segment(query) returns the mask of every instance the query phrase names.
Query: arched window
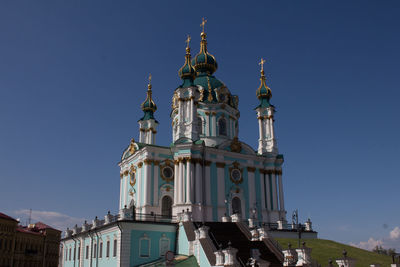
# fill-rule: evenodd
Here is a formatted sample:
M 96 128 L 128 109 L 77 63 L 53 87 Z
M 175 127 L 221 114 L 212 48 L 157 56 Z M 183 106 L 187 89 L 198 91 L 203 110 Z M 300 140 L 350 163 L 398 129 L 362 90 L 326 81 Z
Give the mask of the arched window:
M 148 235 L 143 235 L 145 236 L 140 239 L 139 248 L 140 251 L 139 252 L 140 257 L 141 257 L 145 258 L 150 257 L 150 239 L 146 236 Z
M 198 134 L 203 134 L 203 123 L 201 117 L 198 116 L 197 119 L 197 130 Z
M 164 196 L 162 199 L 162 216 L 169 217 L 167 218 L 172 217 L 172 201 L 171 197 L 167 196 Z
M 222 119 L 219 119 L 218 124 L 218 129 L 219 135 L 225 136 L 227 135 L 226 126 L 226 120 L 224 118 L 220 118 Z
M 236 197 L 235 196 L 232 200 L 232 213 L 235 214 L 241 214 L 241 202 L 240 198 Z

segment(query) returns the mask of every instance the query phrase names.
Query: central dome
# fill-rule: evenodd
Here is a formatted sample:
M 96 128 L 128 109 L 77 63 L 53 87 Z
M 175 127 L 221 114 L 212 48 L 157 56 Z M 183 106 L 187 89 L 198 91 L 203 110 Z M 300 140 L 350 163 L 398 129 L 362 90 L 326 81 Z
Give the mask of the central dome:
M 200 52 L 193 58 L 192 63 L 196 71 L 196 72 L 201 73 L 205 72 L 206 73 L 212 74 L 213 73 L 217 70 L 218 66 L 217 62 L 214 56 L 207 52 L 207 44 L 206 35 L 203 31 L 201 34 L 201 43 Z

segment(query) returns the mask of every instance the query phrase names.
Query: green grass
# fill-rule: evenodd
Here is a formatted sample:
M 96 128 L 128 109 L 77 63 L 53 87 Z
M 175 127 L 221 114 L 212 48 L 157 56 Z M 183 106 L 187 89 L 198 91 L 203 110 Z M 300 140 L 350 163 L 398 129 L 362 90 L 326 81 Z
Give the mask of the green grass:
M 330 258 L 332 259 L 335 266 L 337 266 L 335 260 L 343 257 L 342 253 L 344 249 L 347 251 L 347 256 L 357 260 L 356 267 L 364 267 L 369 266 L 372 264 L 379 264 L 383 267 L 388 267 L 392 263 L 391 256 L 382 255 L 369 251 L 336 242 L 330 240 L 318 239 L 307 239 L 305 240 L 301 240 L 306 242 L 306 246 L 312 248 L 311 256 L 313 260 L 317 260 L 322 267 L 327 266 Z M 279 243 L 283 249 L 288 249 L 288 243 L 292 243 L 292 248 L 296 248 L 298 244 L 298 239 L 279 238 L 275 238 Z

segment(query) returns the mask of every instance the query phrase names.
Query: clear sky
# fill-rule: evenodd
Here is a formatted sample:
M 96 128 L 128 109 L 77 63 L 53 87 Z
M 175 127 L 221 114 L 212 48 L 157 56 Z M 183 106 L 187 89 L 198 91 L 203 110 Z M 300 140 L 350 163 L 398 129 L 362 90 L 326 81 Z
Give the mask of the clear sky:
M 292 211 L 298 208 L 302 221 L 310 217 L 320 237 L 356 244 L 370 240 L 365 247 L 375 242 L 400 249 L 400 177 L 399 171 L 400 159 L 399 89 L 400 67 L 400 2 L 396 1 L 201 1 L 0 1 L 0 211 L 15 217 L 27 218 L 26 209 L 33 208 L 33 217 L 57 226 L 71 225 L 103 215 L 109 210 L 117 212 L 119 196 L 119 170 L 117 163 L 132 137 L 138 138 L 138 120 L 141 116 L 140 104 L 145 98 L 148 73 L 153 75 L 153 96 L 159 108 L 155 115 L 160 124 L 156 143 L 168 146 L 171 142 L 171 122 L 169 117 L 172 92 L 181 83 L 177 72 L 184 62 L 186 34 L 192 35 L 192 55 L 199 51 L 201 17 L 207 18 L 208 47 L 220 66 L 215 75 L 225 83 L 232 93 L 240 97 L 239 107 L 241 112 L 239 138 L 256 149 L 258 128 L 254 107 L 258 104 L 255 93 L 259 83 L 259 61 L 261 57 L 267 59 L 265 66 L 268 84 L 272 90 L 272 101 L 277 110 L 275 123 L 279 149 L 285 158 L 284 171 L 285 202 L 290 220 Z

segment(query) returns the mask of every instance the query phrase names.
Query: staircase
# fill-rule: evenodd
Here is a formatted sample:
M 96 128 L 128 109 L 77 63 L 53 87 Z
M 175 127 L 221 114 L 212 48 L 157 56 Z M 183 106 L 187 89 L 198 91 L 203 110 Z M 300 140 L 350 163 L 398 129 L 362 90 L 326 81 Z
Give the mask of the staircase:
M 245 264 L 251 256 L 251 249 L 258 249 L 261 254 L 260 258 L 271 263 L 269 267 L 278 267 L 282 266 L 282 264 L 278 257 L 273 253 L 263 241 L 251 241 L 248 236 L 245 235 L 242 230 L 238 227 L 237 223 L 229 222 L 206 222 L 203 224 L 209 227 L 209 235 L 214 244 L 216 248 L 227 248 L 230 241 L 230 245 L 238 250 L 237 255 L 237 259 L 239 263 Z M 200 224 L 195 224 L 195 227 L 200 227 Z

